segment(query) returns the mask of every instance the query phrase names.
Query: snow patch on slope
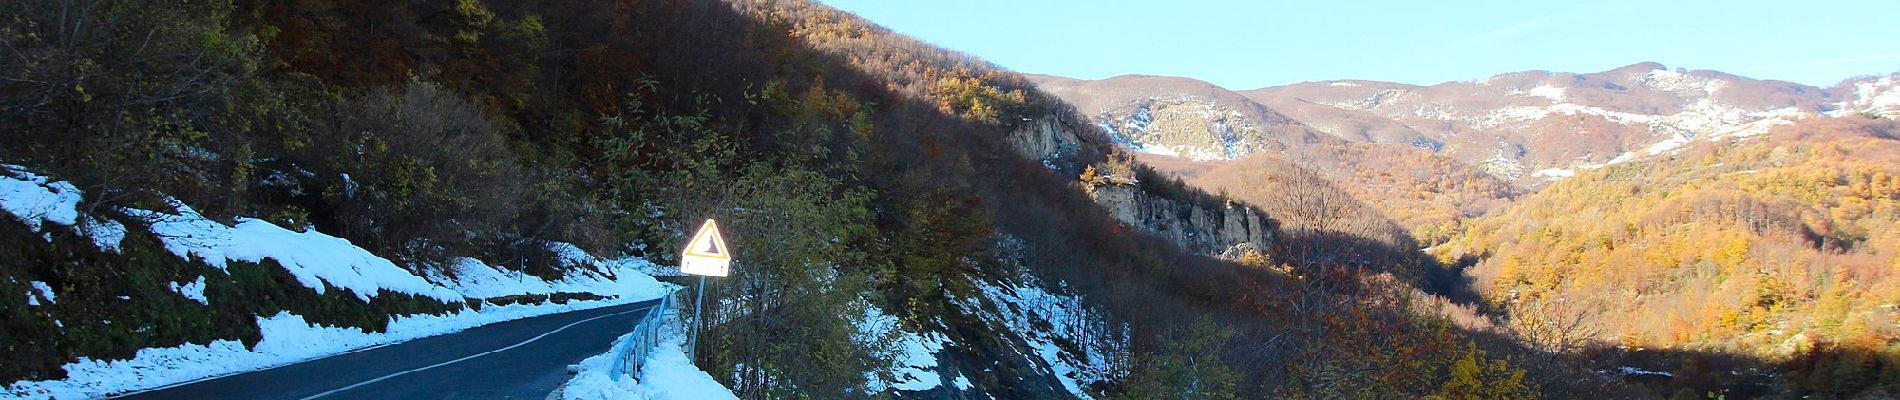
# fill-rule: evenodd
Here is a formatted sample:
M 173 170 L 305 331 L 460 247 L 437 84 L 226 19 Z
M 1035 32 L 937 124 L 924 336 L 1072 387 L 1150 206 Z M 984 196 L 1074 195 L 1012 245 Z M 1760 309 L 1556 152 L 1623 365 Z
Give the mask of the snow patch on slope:
M 895 350 L 890 377 L 874 372 L 866 372 L 869 394 L 877 394 L 889 389 L 904 391 L 923 391 L 940 387 L 943 381 L 938 371 L 938 354 L 949 342 L 948 337 L 936 332 L 915 333 L 904 330 L 899 318 L 887 314 L 875 306 L 866 306 L 864 314 L 858 323 L 857 341 L 873 343 L 883 338 L 893 338 Z
M 81 200 L 81 192 L 70 183 L 62 181 L 52 181 L 47 177 L 34 174 L 19 166 L 0 164 L 0 198 L 0 206 L 37 232 L 45 232 L 41 229 L 45 224 L 71 226 L 78 222 L 77 206 Z
M 1563 102 L 1567 99 L 1566 92 L 1566 88 L 1547 85 L 1541 85 L 1532 89 L 1524 94 L 1535 97 L 1543 97 L 1559 103 Z
M 35 293 L 29 293 L 27 300 L 29 306 L 40 306 L 43 298 L 46 305 L 56 304 L 57 297 L 53 290 L 49 285 L 42 281 L 31 281 L 30 284 Z
M 235 226 L 228 226 L 200 215 L 195 210 L 174 200 L 172 205 L 179 211 L 175 214 L 142 210 L 125 210 L 128 214 L 155 221 L 150 228 L 169 251 L 181 258 L 199 257 L 208 264 L 221 269 L 230 261 L 258 263 L 265 259 L 275 260 L 301 283 L 321 294 L 330 286 L 348 291 L 366 303 L 381 290 L 432 298 L 445 302 L 459 302 L 463 297 L 454 291 L 436 285 L 346 240 L 311 230 L 304 232 L 291 231 L 262 220 L 239 217 Z
M 187 298 L 202 304 L 208 305 L 208 299 L 204 293 L 205 287 L 205 276 L 200 276 L 193 282 L 182 284 L 174 282 L 170 284 L 170 288 L 175 292 Z
M 1900 73 L 1883 76 L 1877 79 L 1868 80 L 1854 83 L 1854 89 L 1853 98 L 1842 102 L 1828 115 L 1837 117 L 1860 113 L 1867 113 L 1891 118 L 1900 116 L 1900 81 Z
M 1549 168 L 1551 169 L 1543 169 L 1532 173 L 1532 176 L 1554 181 L 1574 176 L 1577 173 L 1573 170 L 1569 169 Z
M 998 282 L 979 280 L 972 283 L 981 294 L 972 298 L 954 299 L 954 303 L 967 313 L 999 325 L 1021 338 L 1033 353 L 1026 356 L 1041 361 L 1050 368 L 1050 374 L 1069 392 L 1081 399 L 1094 398 L 1085 388 L 1092 384 L 1124 378 L 1130 358 L 1130 332 L 1127 324 L 1109 324 L 1085 306 L 1080 296 L 1060 293 L 1068 291 L 1059 281 L 1055 293 L 1043 289 L 1043 285 L 1032 275 L 1018 272 L 1014 277 Z M 999 244 L 1004 253 L 1020 254 L 1023 250 L 1021 242 L 1013 239 L 1004 239 Z
M 1721 89 L 1726 86 L 1726 82 L 1717 79 L 1695 76 L 1667 70 L 1657 69 L 1651 71 L 1640 81 L 1643 85 L 1660 90 L 1674 92 L 1680 95 L 1691 96 L 1700 96 L 1713 95 Z

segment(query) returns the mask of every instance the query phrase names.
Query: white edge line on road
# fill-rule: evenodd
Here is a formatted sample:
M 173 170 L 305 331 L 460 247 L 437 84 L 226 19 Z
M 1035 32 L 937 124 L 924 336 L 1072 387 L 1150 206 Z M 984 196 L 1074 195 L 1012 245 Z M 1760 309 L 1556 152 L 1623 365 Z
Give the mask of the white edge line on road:
M 301 400 L 311 400 L 386 380 L 400 376 L 448 365 L 471 359 L 520 347 L 539 340 L 547 336 L 557 333 L 574 326 L 599 319 L 651 309 L 652 307 L 638 309 L 597 316 L 577 321 L 518 343 L 498 349 L 491 350 L 436 364 L 394 373 L 348 386 L 339 388 L 302 398 Z

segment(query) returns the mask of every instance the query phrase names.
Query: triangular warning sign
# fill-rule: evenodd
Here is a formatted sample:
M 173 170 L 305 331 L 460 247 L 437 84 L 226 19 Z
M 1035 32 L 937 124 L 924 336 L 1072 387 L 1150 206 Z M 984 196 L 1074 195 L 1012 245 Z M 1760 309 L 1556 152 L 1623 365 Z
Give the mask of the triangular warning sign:
M 729 250 L 725 243 L 714 220 L 708 218 L 685 247 L 684 256 L 690 258 L 695 257 L 712 258 L 726 260 L 732 259 Z

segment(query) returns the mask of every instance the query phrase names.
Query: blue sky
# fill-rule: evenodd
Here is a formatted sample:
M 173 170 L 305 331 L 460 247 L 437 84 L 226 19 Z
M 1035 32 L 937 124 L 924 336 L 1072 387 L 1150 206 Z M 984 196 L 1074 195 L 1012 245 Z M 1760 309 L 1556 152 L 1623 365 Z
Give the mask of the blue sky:
M 1170 1 L 1070 0 L 820 0 L 921 40 L 973 54 L 1016 71 L 1096 79 L 1125 74 L 1189 76 L 1236 90 L 1320 80 L 1365 79 L 1421 84 L 1480 79 L 1499 73 L 1528 70 L 1595 72 L 1643 61 L 1658 61 L 1671 68 L 1712 69 L 1760 79 L 1777 79 L 1826 87 L 1852 76 L 1900 72 L 1900 0 L 1871 0 L 1787 2 L 1628 0 L 1532 1 L 1308 1 L 1176 0 Z

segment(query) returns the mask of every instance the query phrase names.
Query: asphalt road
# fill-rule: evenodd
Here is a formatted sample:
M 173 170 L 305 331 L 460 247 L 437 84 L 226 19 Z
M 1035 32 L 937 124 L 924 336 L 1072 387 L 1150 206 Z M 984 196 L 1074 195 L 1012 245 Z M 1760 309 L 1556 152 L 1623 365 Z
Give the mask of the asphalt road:
M 567 380 L 566 366 L 609 350 L 613 339 L 632 330 L 632 325 L 647 313 L 658 311 L 656 300 L 626 305 L 563 313 L 486 325 L 455 333 L 421 339 L 289 365 L 116 397 L 124 399 L 542 399 Z

